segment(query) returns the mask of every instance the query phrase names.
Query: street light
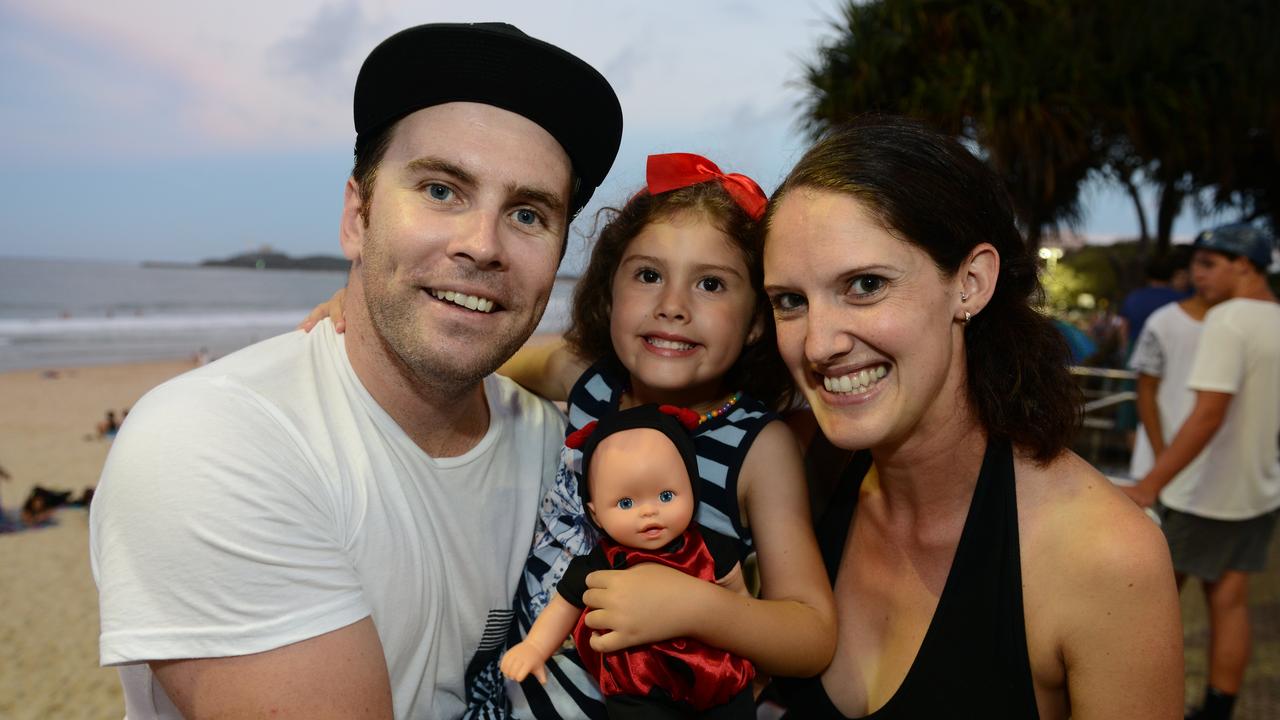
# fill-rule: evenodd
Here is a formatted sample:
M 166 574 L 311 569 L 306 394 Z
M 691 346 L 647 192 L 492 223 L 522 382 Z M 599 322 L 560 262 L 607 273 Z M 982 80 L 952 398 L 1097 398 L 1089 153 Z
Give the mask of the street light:
M 1039 258 L 1045 261 L 1050 268 L 1054 267 L 1058 261 L 1064 256 L 1064 250 L 1059 247 L 1041 247 L 1038 252 Z

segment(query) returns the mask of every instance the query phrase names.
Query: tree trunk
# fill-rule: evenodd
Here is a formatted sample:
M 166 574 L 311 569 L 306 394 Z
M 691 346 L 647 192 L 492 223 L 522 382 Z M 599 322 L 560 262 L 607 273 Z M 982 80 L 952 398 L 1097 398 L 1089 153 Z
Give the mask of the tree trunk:
M 1138 252 L 1139 258 L 1145 260 L 1149 251 L 1150 237 L 1147 218 L 1138 187 L 1134 181 L 1132 175 L 1122 177 L 1121 181 L 1133 202 L 1139 225 L 1140 233 L 1138 240 Z
M 1168 252 L 1171 244 L 1171 235 L 1173 222 L 1181 211 L 1185 194 L 1181 189 L 1177 187 L 1178 179 L 1165 180 L 1161 187 L 1157 219 L 1156 252 L 1162 254 Z

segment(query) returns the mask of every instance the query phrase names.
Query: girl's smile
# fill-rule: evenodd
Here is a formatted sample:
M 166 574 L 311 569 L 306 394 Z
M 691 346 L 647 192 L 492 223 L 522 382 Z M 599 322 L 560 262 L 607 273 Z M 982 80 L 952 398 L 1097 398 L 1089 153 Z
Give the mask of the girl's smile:
M 646 348 L 658 355 L 666 357 L 684 357 L 692 354 L 698 349 L 698 344 L 683 336 L 663 333 L 655 333 L 645 337 Z

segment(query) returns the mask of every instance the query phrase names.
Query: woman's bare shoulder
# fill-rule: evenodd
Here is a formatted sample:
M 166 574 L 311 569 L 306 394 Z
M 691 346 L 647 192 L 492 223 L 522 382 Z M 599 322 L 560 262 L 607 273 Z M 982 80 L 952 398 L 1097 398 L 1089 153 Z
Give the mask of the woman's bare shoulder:
M 1024 608 L 1028 631 L 1028 646 L 1038 686 L 1054 693 L 1067 690 L 1072 707 L 1085 716 L 1087 708 L 1109 707 L 1121 690 L 1133 695 L 1135 704 L 1147 707 L 1142 713 L 1125 713 L 1131 717 L 1165 715 L 1170 707 L 1176 709 L 1181 697 L 1181 640 L 1178 599 L 1167 544 L 1157 524 L 1083 459 L 1068 452 L 1042 466 L 1025 457 L 1015 458 Z M 1144 657 L 1143 676 L 1115 686 L 1131 657 Z
M 1025 531 L 1024 549 L 1058 558 L 1071 565 L 1081 564 L 1083 569 L 1098 563 L 1116 562 L 1127 564 L 1137 555 L 1142 561 L 1151 559 L 1152 555 L 1167 554 L 1165 543 L 1157 525 L 1104 476 L 1075 453 L 1067 451 L 1048 463 L 1038 464 L 1030 457 L 1019 455 L 1015 457 L 1020 528 Z

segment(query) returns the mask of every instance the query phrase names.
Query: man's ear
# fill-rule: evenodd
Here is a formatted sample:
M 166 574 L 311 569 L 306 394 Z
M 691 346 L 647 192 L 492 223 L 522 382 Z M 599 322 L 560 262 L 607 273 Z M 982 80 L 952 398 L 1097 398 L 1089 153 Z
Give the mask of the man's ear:
M 955 299 L 956 305 L 955 315 L 957 319 L 963 319 L 966 311 L 972 315 L 977 315 L 990 300 L 994 292 L 1000 269 L 1000 260 L 998 252 L 992 244 L 982 243 L 973 248 L 959 270 L 957 277 L 960 291 Z M 961 294 L 966 298 L 962 301 Z
M 340 226 L 340 242 L 343 253 L 346 258 L 354 263 L 360 259 L 366 230 L 365 215 L 365 204 L 361 194 L 359 186 L 354 177 L 349 177 L 344 190 L 344 202 Z

